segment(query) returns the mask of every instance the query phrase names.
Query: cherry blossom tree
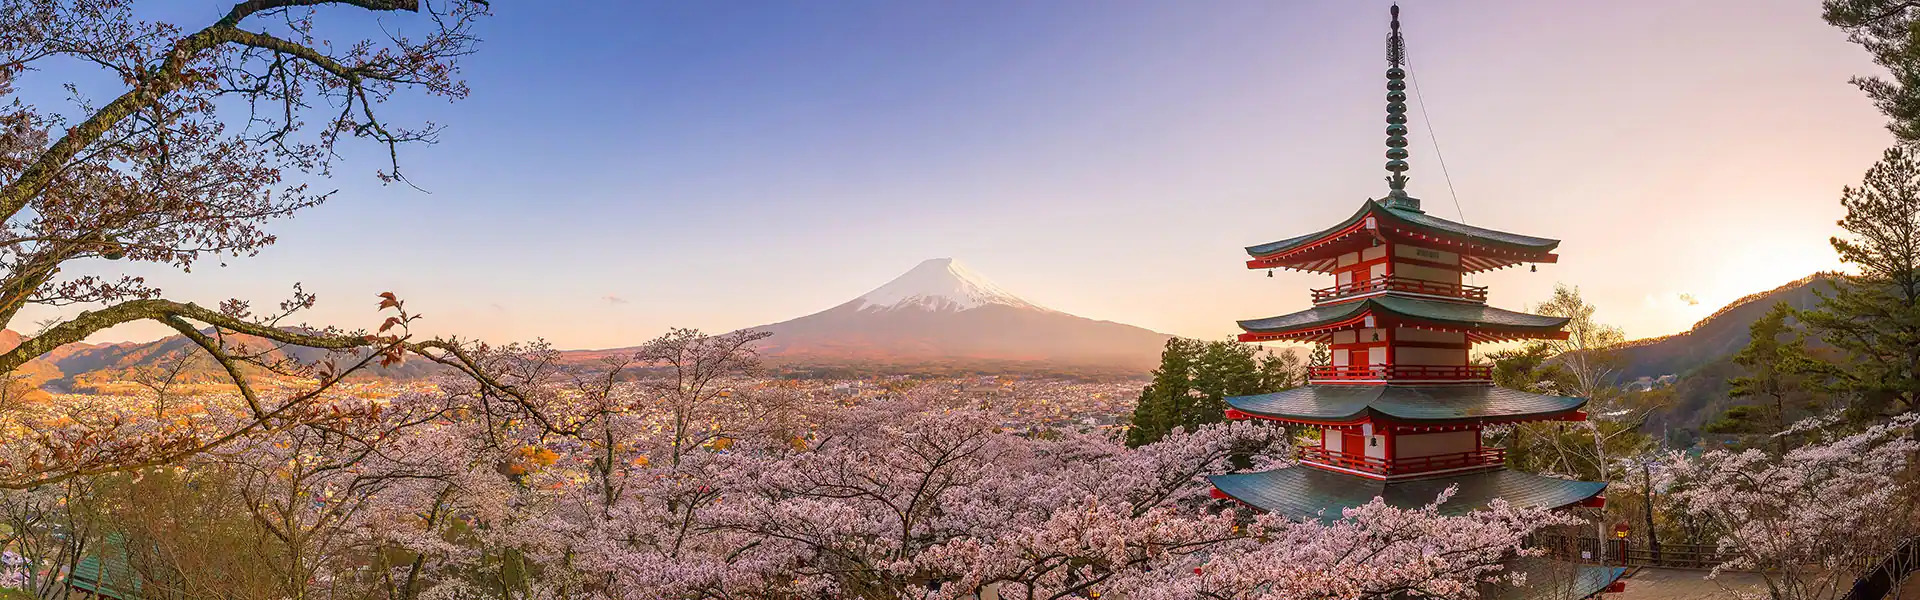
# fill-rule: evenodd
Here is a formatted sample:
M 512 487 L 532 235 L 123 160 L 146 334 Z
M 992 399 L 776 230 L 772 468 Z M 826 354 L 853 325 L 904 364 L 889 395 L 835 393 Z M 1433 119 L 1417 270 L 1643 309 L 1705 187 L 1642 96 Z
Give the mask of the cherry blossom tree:
M 389 294 L 380 305 L 393 316 L 375 332 L 299 326 L 291 318 L 316 300 L 298 289 L 275 310 L 255 310 L 246 301 L 228 300 L 213 308 L 171 299 L 132 273 L 134 263 L 154 263 L 186 271 L 211 259 L 253 255 L 276 240 L 264 227 L 327 199 L 298 180 L 304 175 L 331 176 L 340 140 L 363 139 L 379 146 L 388 159 L 376 175 L 386 181 L 405 181 L 398 158 L 401 146 L 434 141 L 437 125 L 405 125 L 383 119 L 382 104 L 403 93 L 459 99 L 467 94 L 457 66 L 475 47 L 474 25 L 489 12 L 484 0 L 250 0 L 235 3 L 203 25 L 142 20 L 130 0 L 19 0 L 0 5 L 0 95 L 16 99 L 0 111 L 0 326 L 12 326 L 25 306 L 84 307 L 78 314 L 30 329 L 31 336 L 0 356 L 0 372 L 12 373 L 36 357 L 116 325 L 143 321 L 165 325 L 191 341 L 229 376 L 246 403 L 246 420 L 216 432 L 197 425 L 178 435 L 113 419 L 73 419 L 54 429 L 14 410 L 0 413 L 0 433 L 15 446 L 0 467 L 0 487 L 22 489 L 87 475 L 173 462 L 238 438 L 228 436 L 292 419 L 370 356 L 390 362 L 409 350 L 446 362 L 461 362 L 458 342 L 410 340 L 394 329 L 409 319 Z M 116 84 L 68 86 L 66 106 L 31 103 L 16 87 L 22 73 L 55 64 L 79 81 L 110 81 Z M 341 22 L 357 15 L 401 15 L 367 38 L 337 37 Z M 268 397 L 254 382 L 262 375 L 292 376 L 314 382 L 304 391 Z M 295 347 L 317 350 L 327 358 L 295 360 L 300 353 L 270 351 Z
M 474 430 L 518 465 L 497 471 L 515 484 L 491 499 L 503 507 L 476 508 L 473 577 L 445 580 L 435 589 L 452 597 L 575 597 L 721 599 L 826 596 L 856 598 L 1089 597 L 1339 598 L 1404 593 L 1467 596 L 1483 582 L 1508 578 L 1503 562 L 1528 553 L 1519 544 L 1537 528 L 1573 523 L 1569 516 L 1502 506 L 1464 516 L 1443 516 L 1435 506 L 1405 511 L 1377 503 L 1354 509 L 1333 523 L 1292 523 L 1208 498 L 1204 475 L 1283 464 L 1290 448 L 1285 430 L 1244 421 L 1173 432 L 1159 442 L 1131 449 L 1115 436 L 1085 433 L 1027 436 L 935 386 L 909 387 L 881 399 L 851 404 L 787 396 L 778 384 L 749 380 L 751 333 L 717 340 L 677 331 L 627 359 L 602 362 L 603 369 L 633 373 L 632 382 L 606 372 L 583 376 L 540 359 L 502 355 L 486 371 L 514 374 L 522 401 L 497 404 L 491 426 Z M 482 398 L 494 387 L 477 384 L 471 392 Z
M 1721 531 L 1719 549 L 1734 559 L 1715 567 L 1714 575 L 1727 570 L 1758 571 L 1768 584 L 1768 597 L 1777 600 L 1821 600 L 1842 597 L 1859 577 L 1920 536 L 1920 496 L 1910 472 L 1920 445 L 1911 435 L 1920 415 L 1908 413 L 1849 436 L 1823 431 L 1836 421 L 1816 418 L 1801 422 L 1781 435 L 1818 436 L 1817 441 L 1776 456 L 1755 448 L 1737 452 L 1715 450 L 1696 457 L 1674 454 L 1668 471 L 1675 501 L 1688 513 L 1709 521 Z
M 1334 522 L 1291 522 L 1208 497 L 1205 475 L 1285 464 L 1290 439 L 1283 429 L 1236 421 L 1174 432 L 1155 443 L 1129 449 L 1117 435 L 1070 431 L 1031 435 L 939 385 L 901 386 L 875 399 L 812 397 L 781 382 L 751 378 L 753 333 L 710 336 L 677 331 L 632 354 L 585 365 L 564 363 L 542 345 L 462 349 L 482 377 L 450 374 L 437 389 L 376 399 L 335 393 L 309 403 L 326 415 L 269 428 L 163 466 L 76 477 L 32 491 L 0 494 L 0 499 L 86 528 L 71 548 L 56 547 L 23 559 L 45 573 L 104 548 L 126 548 L 144 591 L 190 597 L 375 598 L 386 600 L 583 598 L 729 600 L 805 597 L 932 598 L 1344 598 L 1407 594 L 1466 597 L 1487 581 L 1512 579 L 1505 566 L 1530 531 L 1571 521 L 1565 515 L 1507 507 L 1448 517 L 1435 506 L 1406 510 L 1375 503 L 1350 510 Z M 99 486 L 79 516 L 62 518 L 44 498 L 57 488 Z M 20 528 L 54 541 L 65 526 Z M 245 408 L 223 418 L 244 421 Z
M 630 385 L 604 384 L 539 398 L 548 415 L 528 421 L 587 424 L 574 432 L 538 423 L 499 433 L 540 449 L 523 455 L 549 457 L 508 472 L 522 489 L 480 526 L 486 547 L 506 549 L 539 575 L 509 582 L 515 597 L 758 598 L 826 595 L 862 598 L 962 598 L 991 591 L 1001 597 L 1058 598 L 1104 593 L 1148 598 L 1200 591 L 1218 598 L 1286 597 L 1342 580 L 1347 589 L 1387 595 L 1398 591 L 1461 592 L 1502 574 L 1501 561 L 1517 556 L 1523 536 L 1539 527 L 1568 522 L 1565 517 L 1504 507 L 1463 517 L 1442 517 L 1434 507 L 1409 511 L 1372 504 L 1333 524 L 1289 523 L 1270 516 L 1257 518 L 1207 498 L 1203 475 L 1230 471 L 1237 457 L 1263 469 L 1278 463 L 1288 447 L 1284 431 L 1251 423 L 1221 423 L 1132 450 L 1110 436 L 1073 433 L 1035 438 L 1004 429 L 994 417 L 926 386 L 862 404 L 765 402 L 777 387 L 737 384 L 704 402 L 741 407 L 785 406 L 784 411 L 753 413 L 758 428 L 728 423 L 745 408 L 688 410 L 676 369 Z M 485 594 L 487 581 L 447 583 L 448 593 Z M 725 431 L 689 446 L 686 431 Z M 614 446 L 598 446 L 604 425 L 617 429 Z M 561 417 L 568 407 L 589 409 L 595 419 Z

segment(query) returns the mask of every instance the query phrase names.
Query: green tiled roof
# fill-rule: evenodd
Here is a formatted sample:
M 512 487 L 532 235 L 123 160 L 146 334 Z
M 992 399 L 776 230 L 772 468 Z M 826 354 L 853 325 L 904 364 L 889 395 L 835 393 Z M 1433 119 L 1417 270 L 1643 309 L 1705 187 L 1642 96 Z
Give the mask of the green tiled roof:
M 1507 561 L 1505 565 L 1508 571 L 1526 573 L 1525 584 L 1519 587 L 1510 584 L 1486 585 L 1481 591 L 1482 600 L 1580 600 L 1599 594 L 1625 574 L 1626 568 L 1576 563 L 1542 558 L 1524 558 Z
M 1558 508 L 1576 503 L 1601 493 L 1606 483 L 1564 480 L 1504 469 L 1474 473 L 1405 480 L 1385 481 L 1343 474 L 1308 466 L 1294 466 L 1260 472 L 1209 476 L 1209 482 L 1233 499 L 1296 521 L 1314 519 L 1331 522 L 1340 518 L 1346 508 L 1361 506 L 1380 496 L 1389 505 L 1402 508 L 1416 508 L 1431 504 L 1440 493 L 1452 484 L 1460 486 L 1456 494 L 1439 508 L 1442 514 L 1460 515 L 1484 508 L 1498 497 L 1518 507 Z
M 1283 331 L 1338 322 L 1353 317 L 1373 306 L 1368 300 L 1319 306 L 1297 312 L 1269 318 L 1238 321 L 1237 323 L 1243 330 L 1251 332 Z
M 1361 206 L 1360 210 L 1341 222 L 1323 230 L 1278 241 L 1247 247 L 1245 249 L 1249 255 L 1256 257 L 1263 256 L 1292 249 L 1301 245 L 1321 238 L 1359 222 L 1372 209 L 1381 207 L 1375 201 L 1369 200 Z
M 1452 422 L 1478 420 L 1495 420 L 1562 413 L 1577 410 L 1586 404 L 1585 399 L 1526 392 L 1488 385 L 1454 385 L 1420 386 L 1336 384 L 1304 386 L 1272 393 L 1228 398 L 1227 403 L 1233 408 L 1252 415 L 1286 419 L 1332 422 L 1352 422 L 1363 417 L 1425 422 Z
M 1423 212 L 1383 206 L 1384 211 L 1414 227 L 1441 231 L 1483 242 L 1489 242 L 1542 251 L 1549 251 L 1557 247 L 1559 240 L 1529 236 L 1482 228 L 1435 217 Z
M 1280 332 L 1334 323 L 1356 316 L 1366 309 L 1424 321 L 1471 327 L 1486 325 L 1506 329 L 1536 330 L 1546 332 L 1559 330 L 1569 319 L 1504 310 L 1481 304 L 1409 298 L 1390 295 L 1382 295 L 1339 304 L 1319 306 L 1286 315 L 1237 322 L 1242 329 L 1249 332 Z
M 68 586 L 92 593 L 100 597 L 118 600 L 138 600 L 139 581 L 128 564 L 123 539 L 117 535 L 111 535 L 102 543 L 97 545 L 97 549 L 105 552 L 107 556 L 103 562 L 98 553 L 84 555 L 68 575 Z
M 1429 230 L 1465 238 L 1478 242 L 1540 252 L 1550 251 L 1557 247 L 1559 240 L 1521 235 L 1477 227 L 1436 217 L 1417 210 L 1385 206 L 1374 200 L 1367 200 L 1355 214 L 1338 224 L 1317 232 L 1274 242 L 1247 247 L 1249 255 L 1259 257 L 1289 250 L 1320 238 L 1358 222 L 1370 212 L 1387 219 L 1392 219 L 1413 228 Z

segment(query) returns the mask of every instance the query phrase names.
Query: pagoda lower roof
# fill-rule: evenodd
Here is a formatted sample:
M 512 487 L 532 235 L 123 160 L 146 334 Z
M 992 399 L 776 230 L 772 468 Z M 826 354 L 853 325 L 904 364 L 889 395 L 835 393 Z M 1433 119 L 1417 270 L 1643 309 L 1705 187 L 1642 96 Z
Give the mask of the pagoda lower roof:
M 1367 217 L 1375 217 L 1370 229 L 1384 238 L 1416 243 L 1429 243 L 1437 249 L 1459 252 L 1468 259 L 1461 265 L 1471 271 L 1494 269 L 1522 262 L 1552 262 L 1558 258 L 1550 253 L 1559 245 L 1558 240 L 1528 236 L 1477 227 L 1432 216 L 1417 209 L 1399 206 L 1388 206 L 1376 200 L 1367 200 L 1356 213 L 1338 224 L 1320 231 L 1273 242 L 1247 247 L 1246 252 L 1255 259 L 1249 262 L 1249 268 L 1283 267 L 1322 270 L 1315 263 L 1327 260 L 1316 250 L 1351 251 L 1338 243 L 1368 228 Z
M 1503 563 L 1506 572 L 1525 574 L 1523 585 L 1517 585 L 1507 582 L 1484 585 L 1480 591 L 1481 600 L 1528 600 L 1551 599 L 1580 600 L 1593 597 L 1602 592 L 1625 575 L 1626 569 L 1621 567 L 1579 563 L 1536 557 L 1511 559 Z
M 1576 504 L 1600 494 L 1606 488 L 1606 483 L 1565 480 L 1505 469 L 1412 479 L 1380 480 L 1345 474 L 1310 466 L 1297 465 L 1259 472 L 1208 476 L 1209 482 L 1226 496 L 1264 511 L 1298 521 L 1315 520 L 1330 522 L 1340 519 L 1345 509 L 1365 505 L 1377 497 L 1396 508 L 1415 509 L 1429 505 L 1449 486 L 1459 486 L 1450 500 L 1438 506 L 1440 514 L 1459 515 L 1486 508 L 1497 498 L 1517 507 L 1555 509 Z
M 1504 339 L 1539 337 L 1557 337 L 1569 319 L 1504 310 L 1477 303 L 1410 298 L 1387 294 L 1341 303 L 1318 306 L 1297 312 L 1268 318 L 1238 321 L 1238 325 L 1249 334 L 1266 334 L 1242 336 L 1242 341 L 1268 341 L 1282 336 L 1317 338 L 1331 331 L 1364 327 L 1366 315 L 1386 316 L 1432 328 L 1470 332 L 1485 331 Z M 1374 326 L 1388 326 L 1377 322 Z
M 1272 393 L 1226 398 L 1229 407 L 1251 416 L 1311 424 L 1341 424 L 1373 422 L 1433 425 L 1540 420 L 1576 414 L 1586 403 L 1586 399 L 1527 392 L 1484 384 L 1445 385 L 1326 384 L 1303 386 Z

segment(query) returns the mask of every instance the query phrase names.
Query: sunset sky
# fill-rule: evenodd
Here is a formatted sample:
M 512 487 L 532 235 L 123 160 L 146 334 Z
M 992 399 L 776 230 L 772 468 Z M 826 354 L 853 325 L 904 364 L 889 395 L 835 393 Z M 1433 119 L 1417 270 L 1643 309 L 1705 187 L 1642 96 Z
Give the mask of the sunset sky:
M 361 144 L 320 188 L 341 190 L 332 202 L 272 226 L 281 241 L 262 254 L 181 273 L 141 270 L 176 298 L 209 305 L 234 295 L 270 305 L 297 281 L 322 298 L 310 321 L 357 327 L 377 324 L 374 294 L 391 289 L 426 317 L 421 331 L 507 342 L 542 337 L 565 349 L 633 345 L 676 325 L 721 331 L 793 318 L 852 299 L 929 257 L 953 256 L 1031 301 L 1071 313 L 1209 339 L 1234 333 L 1233 321 L 1299 310 L 1329 277 L 1246 271 L 1241 247 L 1317 230 L 1351 214 L 1363 199 L 1383 195 L 1384 42 L 1388 2 L 1144 2 L 1115 0 L 878 2 L 499 2 L 465 71 L 474 93 L 467 101 L 402 100 L 391 116 L 446 125 L 440 145 L 406 149 L 405 167 L 422 190 L 376 182 L 377 150 Z M 1678 332 L 1727 302 L 1838 265 L 1827 242 L 1841 213 L 1836 199 L 1891 142 L 1880 116 L 1847 78 L 1877 72 L 1864 52 L 1820 19 L 1818 0 L 1412 2 L 1402 8 L 1417 96 L 1410 189 L 1435 216 L 1563 241 L 1560 264 L 1478 276 L 1498 305 L 1516 309 L 1544 299 L 1556 281 L 1576 285 L 1632 338 Z M 231 2 L 193 1 L 178 10 L 198 27 Z M 129 325 L 95 340 L 151 339 L 164 332 Z M 1456 210 L 1427 127 L 1436 130 L 1459 200 Z

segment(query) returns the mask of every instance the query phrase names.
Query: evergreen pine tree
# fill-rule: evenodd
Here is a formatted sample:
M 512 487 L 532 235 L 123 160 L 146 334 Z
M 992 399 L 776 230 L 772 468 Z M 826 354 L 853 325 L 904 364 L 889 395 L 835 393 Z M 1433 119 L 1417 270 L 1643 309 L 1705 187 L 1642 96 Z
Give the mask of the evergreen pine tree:
M 1305 383 L 1306 371 L 1298 355 L 1292 352 L 1273 353 L 1269 351 L 1260 363 L 1258 388 L 1265 390 L 1281 390 L 1299 386 Z M 1315 348 L 1324 348 L 1323 344 Z
M 1181 409 L 1177 403 L 1185 401 L 1186 391 L 1192 388 L 1191 379 L 1198 341 L 1177 337 L 1168 340 L 1163 350 L 1161 366 L 1153 372 L 1153 381 L 1143 389 L 1135 410 L 1131 427 L 1128 432 L 1129 446 L 1139 446 L 1160 439 L 1178 423 Z
M 1804 335 L 1795 332 L 1789 321 L 1798 314 L 1789 304 L 1779 303 L 1750 326 L 1751 342 L 1732 358 L 1735 363 L 1746 369 L 1747 375 L 1729 379 L 1729 397 L 1751 400 L 1751 404 L 1732 406 L 1719 418 L 1705 426 L 1704 430 L 1710 433 L 1774 436 L 1802 417 L 1813 393 L 1808 384 L 1812 373 L 1819 371 L 1818 364 L 1808 352 Z M 1788 440 L 1782 437 L 1774 437 L 1775 451 L 1784 453 Z
M 1496 386 L 1539 393 L 1560 394 L 1577 387 L 1573 376 L 1560 364 L 1548 362 L 1557 355 L 1554 348 L 1544 343 L 1532 342 L 1515 349 L 1498 350 L 1485 355 L 1486 360 L 1492 361 L 1492 379 Z
M 1823 0 L 1824 17 L 1827 22 L 1847 32 L 1851 41 L 1860 45 L 1872 56 L 1875 63 L 1886 69 L 1887 76 L 1856 77 L 1852 80 L 1889 119 L 1887 127 L 1904 144 L 1920 143 L 1920 37 L 1913 33 L 1920 30 L 1920 6 L 1908 0 Z
M 1860 186 L 1843 189 L 1841 202 L 1848 214 L 1838 223 L 1849 235 L 1830 239 L 1843 262 L 1857 266 L 1860 274 L 1837 277 L 1816 310 L 1802 312 L 1801 320 L 1841 353 L 1844 363 L 1817 370 L 1834 376 L 1834 388 L 1850 397 L 1849 413 L 1857 419 L 1872 420 L 1884 414 L 1903 412 L 1920 406 L 1920 164 L 1916 164 L 1912 149 L 1897 145 L 1869 170 Z
M 1297 386 L 1305 381 L 1304 371 L 1297 356 L 1290 353 L 1264 352 L 1256 346 L 1230 341 L 1205 341 L 1177 338 L 1168 341 L 1162 355 L 1162 365 L 1153 373 L 1153 381 L 1142 390 L 1127 437 L 1128 445 L 1137 446 L 1157 441 L 1177 427 L 1191 428 L 1224 420 L 1228 397 L 1266 393 Z

